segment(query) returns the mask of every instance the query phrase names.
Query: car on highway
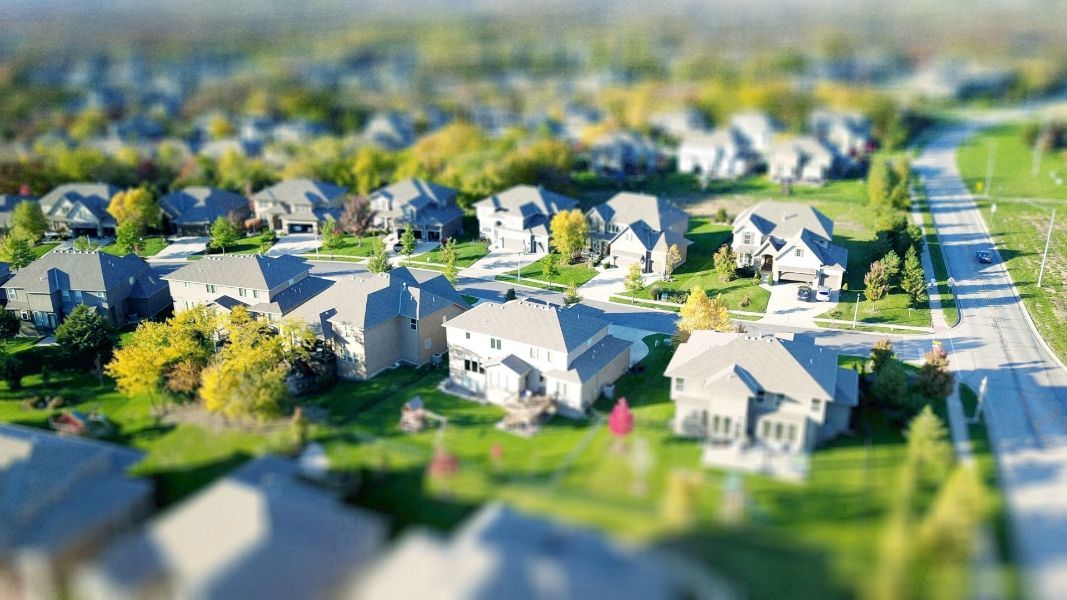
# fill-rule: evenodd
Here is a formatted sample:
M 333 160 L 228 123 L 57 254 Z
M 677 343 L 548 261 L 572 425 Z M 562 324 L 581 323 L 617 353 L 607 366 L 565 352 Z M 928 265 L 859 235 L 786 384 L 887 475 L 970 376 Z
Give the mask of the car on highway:
M 797 300 L 806 302 L 811 300 L 812 290 L 809 286 L 805 285 L 798 286 L 797 295 Z
M 978 263 L 983 264 L 991 264 L 993 261 L 992 253 L 989 251 L 981 250 L 976 252 L 976 259 Z
M 816 293 L 816 301 L 821 302 L 826 302 L 830 301 L 831 297 L 830 288 L 825 286 L 820 286 Z

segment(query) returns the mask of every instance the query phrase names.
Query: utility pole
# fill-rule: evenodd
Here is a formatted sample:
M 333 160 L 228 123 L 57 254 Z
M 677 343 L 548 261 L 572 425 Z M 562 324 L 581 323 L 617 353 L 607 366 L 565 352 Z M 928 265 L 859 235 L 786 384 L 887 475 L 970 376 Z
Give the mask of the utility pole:
M 854 307 L 854 316 L 852 326 L 853 331 L 856 327 L 858 318 L 858 310 L 860 302 L 860 292 L 856 292 L 856 299 Z
M 1050 218 L 1046 242 L 1038 276 L 1037 286 L 1040 290 L 1042 284 L 1043 274 L 1044 271 L 1053 231 L 1054 220 L 1056 211 L 1057 210 L 1053 209 Z
M 1031 172 L 1032 177 L 1037 176 L 1039 173 L 1043 152 L 1043 147 L 1042 139 L 1045 127 L 1044 126 L 1039 128 L 1037 139 L 1035 139 L 1033 151 L 1032 174 Z
M 992 181 L 996 150 L 996 143 L 995 140 L 990 142 L 988 154 L 986 179 L 984 192 L 987 199 L 990 194 L 990 189 Z

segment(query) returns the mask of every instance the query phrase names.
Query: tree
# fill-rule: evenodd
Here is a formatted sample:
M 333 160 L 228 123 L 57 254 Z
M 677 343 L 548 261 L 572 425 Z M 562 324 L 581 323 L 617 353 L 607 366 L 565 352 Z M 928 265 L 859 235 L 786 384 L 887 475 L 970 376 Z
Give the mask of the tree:
M 376 214 L 367 198 L 362 196 L 346 198 L 340 220 L 341 229 L 357 238 L 357 244 L 362 245 L 362 238 L 371 228 Z
M 714 256 L 713 261 L 715 270 L 718 275 L 721 282 L 728 282 L 732 280 L 736 273 L 736 256 L 732 250 L 727 244 L 722 244 Z
M 442 244 L 440 253 L 442 262 L 444 263 L 444 276 L 451 284 L 455 285 L 458 279 L 458 273 L 457 258 L 454 239 L 449 238 Z
M 720 297 L 708 298 L 704 290 L 698 286 L 694 286 L 679 312 L 680 316 L 677 327 L 682 337 L 687 338 L 693 331 L 702 330 L 730 331 L 733 327 L 729 317 L 728 307 Z
M 0 337 L 13 337 L 18 334 L 21 324 L 19 317 L 13 311 L 0 309 Z
M 634 416 L 627 403 L 624 397 L 618 400 L 614 406 L 608 418 L 608 424 L 610 432 L 619 439 L 624 438 L 632 432 L 634 424 Z
M 356 191 L 360 194 L 365 196 L 378 188 L 387 179 L 392 163 L 387 154 L 383 151 L 373 147 L 365 146 L 356 151 L 351 171 L 355 184 Z
M 572 281 L 569 285 L 563 297 L 563 300 L 566 305 L 572 305 L 581 302 L 582 298 L 579 294 L 577 284 Z
M 341 247 L 344 233 L 340 230 L 336 221 L 332 219 L 327 219 L 321 227 L 320 232 L 322 250 L 331 251 Z
M 24 201 L 17 204 L 11 216 L 11 234 L 29 240 L 32 244 L 41 239 L 48 228 L 48 222 L 38 202 L 34 201 Z
M 31 264 L 37 257 L 30 242 L 24 238 L 9 235 L 0 240 L 0 260 L 8 263 L 11 268 L 17 271 Z
M 144 188 L 133 188 L 116 193 L 109 203 L 108 211 L 120 225 L 126 222 L 135 222 L 139 230 L 149 227 L 159 226 L 161 218 L 161 212 L 151 192 Z
M 872 346 L 870 353 L 869 368 L 870 372 L 876 374 L 880 372 L 885 365 L 894 360 L 896 356 L 890 339 L 887 337 L 879 340 Z
M 884 297 L 888 290 L 888 280 L 885 268 L 879 260 L 871 263 L 870 269 L 864 277 L 865 290 L 864 293 L 868 301 L 875 302 Z
M 19 391 L 22 387 L 22 378 L 24 374 L 24 367 L 20 358 L 16 355 L 9 352 L 5 349 L 0 349 L 0 377 L 7 383 L 9 391 Z
M 120 254 L 125 255 L 136 251 L 140 245 L 141 241 L 141 230 L 135 221 L 126 221 L 119 225 L 116 230 L 116 235 L 115 244 Z
M 917 305 L 927 299 L 927 288 L 925 278 L 925 274 L 914 247 L 910 247 L 905 257 L 901 281 L 901 286 L 911 299 L 913 305 Z
M 946 427 L 928 404 L 911 421 L 905 434 L 907 442 L 907 461 L 916 468 L 916 472 L 928 481 L 934 483 L 941 482 L 948 473 L 953 461 L 953 450 Z
M 207 409 L 229 418 L 270 418 L 278 415 L 287 396 L 286 377 L 289 370 L 289 361 L 294 357 L 292 349 L 287 350 L 285 336 L 278 335 L 269 323 L 251 318 L 247 311 L 239 308 L 231 312 L 224 327 L 227 332 L 227 343 L 222 346 L 213 360 L 201 373 L 200 395 Z
M 87 236 L 83 235 L 74 240 L 73 245 L 74 250 L 81 252 L 88 252 L 97 250 L 99 248 L 99 244 L 91 240 Z
M 908 382 L 907 375 L 900 363 L 896 360 L 887 362 L 875 373 L 871 391 L 875 399 L 884 406 L 901 406 L 906 408 L 909 404 L 908 393 Z
M 408 226 L 400 237 L 401 250 L 401 254 L 408 256 L 412 255 L 415 250 L 417 242 L 415 237 L 414 228 Z
M 664 279 L 668 281 L 671 279 L 674 269 L 681 261 L 681 255 L 679 246 L 676 244 L 672 244 L 668 249 L 665 256 L 664 267 Z
M 517 294 L 515 288 L 508 288 L 505 293 L 504 300 L 505 302 L 515 300 L 517 299 Z
M 891 285 L 897 283 L 901 270 L 901 260 L 898 254 L 893 250 L 889 250 L 880 261 L 885 270 L 888 284 Z
M 588 223 L 584 214 L 579 208 L 567 211 L 561 211 L 554 216 L 549 224 L 553 238 L 552 243 L 561 254 L 572 259 L 585 245 L 588 234 Z
M 224 217 L 220 215 L 214 222 L 211 227 L 211 239 L 209 245 L 216 250 L 221 250 L 224 254 L 226 248 L 236 242 L 239 238 L 239 233 L 230 221 Z
M 640 265 L 634 263 L 630 265 L 624 281 L 625 290 L 631 295 L 631 302 L 635 302 L 635 294 L 643 288 L 644 284 Z
M 392 266 L 385 249 L 384 243 L 380 240 L 376 240 L 376 248 L 374 252 L 368 260 L 367 265 L 368 270 L 373 273 L 382 273 L 391 270 Z
M 558 260 L 558 255 L 554 253 L 549 253 L 542 261 L 542 276 L 546 281 L 550 281 L 555 277 L 559 275 Z
M 955 385 L 955 375 L 949 368 L 949 360 L 948 355 L 941 345 L 936 344 L 924 355 L 924 364 L 920 367 L 916 381 L 917 390 L 925 397 L 932 400 L 943 400 L 950 395 Z
M 868 170 L 867 185 L 868 199 L 871 206 L 877 208 L 887 205 L 890 199 L 890 195 L 895 184 L 893 172 L 891 171 L 889 163 L 884 157 L 876 156 L 872 161 Z
M 102 362 L 109 357 L 117 340 L 117 335 L 114 327 L 104 316 L 88 305 L 78 304 L 64 320 L 55 331 L 55 341 L 61 352 L 76 365 L 90 365 L 98 356 Z

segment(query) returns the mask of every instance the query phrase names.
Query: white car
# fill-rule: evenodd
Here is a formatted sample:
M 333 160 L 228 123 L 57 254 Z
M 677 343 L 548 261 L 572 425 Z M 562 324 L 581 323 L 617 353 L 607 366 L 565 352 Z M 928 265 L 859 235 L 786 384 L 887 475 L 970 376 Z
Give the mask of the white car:
M 821 302 L 826 302 L 830 301 L 831 297 L 831 292 L 829 287 L 821 286 L 817 289 L 815 297 L 816 301 Z

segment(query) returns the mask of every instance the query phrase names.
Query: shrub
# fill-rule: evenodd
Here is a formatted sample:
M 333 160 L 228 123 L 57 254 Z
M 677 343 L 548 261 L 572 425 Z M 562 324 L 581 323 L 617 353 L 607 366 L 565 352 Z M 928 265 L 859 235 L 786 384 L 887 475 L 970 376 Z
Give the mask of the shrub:
M 5 337 L 13 337 L 19 332 L 20 326 L 20 321 L 14 312 L 6 310 L 0 310 L 0 336 Z
M 659 299 L 661 293 L 661 289 L 660 284 L 654 283 L 649 287 L 649 291 L 652 299 L 657 300 Z
M 743 308 L 748 308 L 751 304 L 751 299 L 750 295 L 746 293 L 742 297 L 739 304 Z
M 13 391 L 17 391 L 22 388 L 23 366 L 21 361 L 17 356 L 4 352 L 0 356 L 0 375 L 8 385 L 9 390 Z
M 51 398 L 48 402 L 47 406 L 49 410 L 57 410 L 63 408 L 66 404 L 65 397 L 57 395 Z

